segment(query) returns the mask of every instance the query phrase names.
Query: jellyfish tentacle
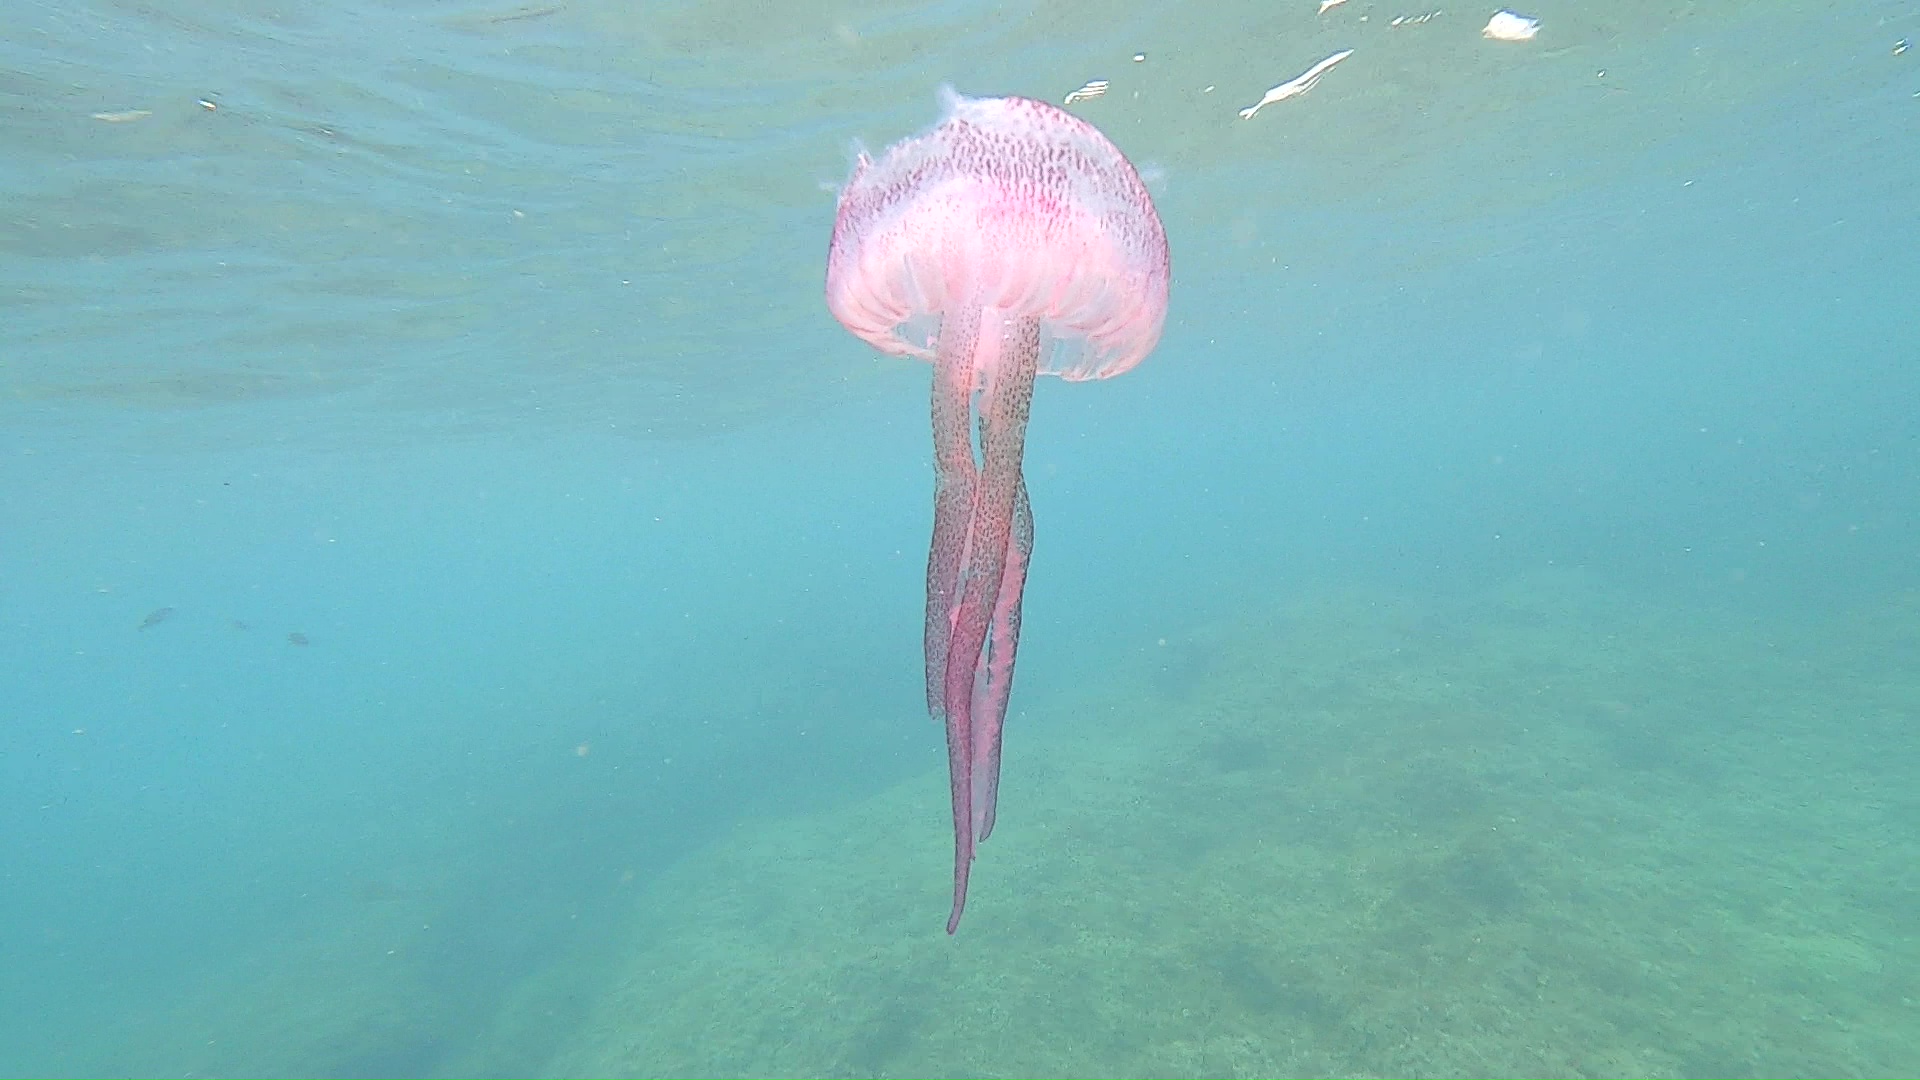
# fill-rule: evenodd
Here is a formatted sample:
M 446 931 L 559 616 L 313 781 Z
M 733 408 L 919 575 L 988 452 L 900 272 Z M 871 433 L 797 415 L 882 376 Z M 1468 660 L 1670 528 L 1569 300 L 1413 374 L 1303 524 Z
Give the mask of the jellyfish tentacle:
M 978 471 L 971 442 L 971 400 L 975 383 L 974 346 L 979 330 L 979 310 L 955 312 L 942 320 L 932 382 L 931 409 L 935 469 L 934 526 L 927 567 L 924 637 L 927 707 L 932 718 L 944 720 L 944 682 L 959 576 L 967 555 L 968 523 Z
M 971 719 L 966 713 L 950 714 L 945 694 L 952 638 L 962 591 L 961 573 L 970 556 L 971 516 L 979 476 L 972 443 L 972 404 L 980 313 L 977 307 L 944 317 L 935 357 L 931 407 L 936 478 L 933 535 L 928 558 L 924 636 L 928 713 L 945 728 L 949 757 L 949 771 L 954 829 L 954 905 L 948 933 L 955 931 L 964 901 L 975 846 L 971 818 Z
M 1000 771 L 1003 728 L 1009 702 L 1020 632 L 1023 592 L 1033 545 L 1034 525 L 1027 489 L 1023 477 L 1019 482 L 1014 509 L 1012 536 L 985 657 L 980 665 L 981 677 L 973 707 L 972 740 L 972 809 L 975 844 L 987 841 L 994 827 Z
M 983 309 L 974 347 L 975 370 L 984 381 L 980 404 L 980 457 L 970 513 L 965 565 L 959 579 L 946 661 L 943 702 L 949 744 L 956 850 L 955 894 L 948 932 L 955 931 L 964 908 L 967 877 L 974 850 L 990 823 L 1004 715 L 1017 645 L 1017 615 L 1031 540 L 1030 507 L 1026 513 L 1025 548 L 1015 544 L 1024 484 L 1021 465 L 1040 348 L 1039 321 L 1031 317 L 1010 317 L 998 308 Z M 999 638 L 996 656 L 985 655 L 990 634 Z M 984 684 L 985 691 L 976 703 L 975 684 Z

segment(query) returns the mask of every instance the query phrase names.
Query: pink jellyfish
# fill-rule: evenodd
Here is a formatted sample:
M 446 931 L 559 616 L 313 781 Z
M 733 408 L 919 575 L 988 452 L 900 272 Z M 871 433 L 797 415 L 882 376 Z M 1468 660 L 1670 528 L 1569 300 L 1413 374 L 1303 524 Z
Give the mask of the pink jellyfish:
M 974 850 L 993 830 L 1003 729 L 1019 636 L 1021 601 L 1033 538 L 1032 516 L 1021 467 L 1034 380 L 1043 373 L 1074 381 L 1115 376 L 1137 365 L 1155 346 L 1163 329 L 1169 282 L 1169 257 L 1164 231 L 1138 174 L 1119 150 L 1092 125 L 1052 105 L 1024 98 L 968 99 L 945 90 L 946 117 L 930 131 L 891 146 L 877 162 L 862 152 L 840 197 L 826 275 L 827 306 L 848 330 L 884 352 L 933 361 L 932 415 L 936 484 L 924 635 L 928 708 L 946 728 L 955 841 L 954 898 L 947 931 L 953 934 L 962 918 Z M 978 456 L 971 434 L 978 394 Z

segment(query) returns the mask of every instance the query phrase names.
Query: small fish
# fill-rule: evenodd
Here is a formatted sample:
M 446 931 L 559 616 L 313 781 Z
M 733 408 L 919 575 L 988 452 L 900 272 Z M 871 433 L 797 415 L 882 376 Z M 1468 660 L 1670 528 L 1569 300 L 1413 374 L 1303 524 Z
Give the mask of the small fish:
M 292 632 L 287 635 L 287 640 L 291 645 L 304 647 L 310 645 L 310 640 L 304 633 L 298 632 Z
M 148 614 L 136 629 L 142 631 L 159 624 L 165 621 L 175 613 L 175 609 L 171 607 L 161 607 Z

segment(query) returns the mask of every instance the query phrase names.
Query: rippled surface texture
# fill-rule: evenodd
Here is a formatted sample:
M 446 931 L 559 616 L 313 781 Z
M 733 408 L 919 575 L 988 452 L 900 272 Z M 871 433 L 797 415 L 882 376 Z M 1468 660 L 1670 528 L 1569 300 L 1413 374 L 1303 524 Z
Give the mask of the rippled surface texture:
M 1382 266 L 1427 268 L 1553 239 L 1552 203 L 1659 167 L 1680 180 L 1687 165 L 1781 134 L 1782 110 L 1829 121 L 1902 73 L 1889 57 L 1891 8 L 1732 4 L 1570 6 L 1532 43 L 1487 43 L 1463 12 L 1393 27 L 1403 11 L 1348 2 L 1322 16 L 1264 5 L 1218 6 L 1206 16 L 1070 2 L 1014 15 L 973 5 L 506 4 L 494 6 L 353 2 L 310 8 L 244 3 L 13 5 L 0 46 L 7 122 L 0 241 L 10 355 L 0 388 L 15 405 L 171 407 L 328 401 L 354 416 L 352 437 L 428 422 L 466 426 L 557 413 L 649 432 L 709 430 L 858 391 L 865 358 L 836 347 L 814 299 L 822 221 L 852 136 L 891 137 L 917 126 L 937 81 L 1056 100 L 1097 74 L 1114 88 L 1079 108 L 1161 172 L 1168 211 L 1216 257 L 1193 269 L 1190 287 L 1299 302 L 1261 278 L 1274 256 L 1324 273 Z M 1357 54 L 1309 94 L 1243 122 L 1235 110 L 1338 47 Z M 1833 135 L 1820 156 L 1872 153 L 1865 130 Z

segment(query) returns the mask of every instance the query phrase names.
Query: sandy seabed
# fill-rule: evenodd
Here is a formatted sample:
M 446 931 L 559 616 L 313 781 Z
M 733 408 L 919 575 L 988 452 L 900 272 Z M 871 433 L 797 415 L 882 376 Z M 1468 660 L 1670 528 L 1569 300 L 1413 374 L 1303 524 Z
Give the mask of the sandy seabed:
M 945 936 L 951 845 L 944 776 L 931 771 L 808 816 L 749 819 L 664 872 L 617 890 L 614 910 L 507 989 L 465 1008 L 445 980 L 459 957 L 421 955 L 426 897 L 464 904 L 454 883 L 356 903 L 338 919 L 153 1001 L 67 1062 L 73 1071 L 171 1075 L 944 1076 L 1910 1076 L 1920 1064 L 1920 596 L 1810 623 L 1620 596 L 1573 574 L 1518 581 L 1497 594 L 1447 605 L 1348 590 L 1141 646 L 1106 682 L 1051 695 L 1015 692 L 998 829 L 981 853 L 961 935 Z
M 1731 615 L 1620 599 L 1569 575 L 1531 581 L 1445 612 L 1363 594 L 1339 595 L 1148 647 L 1112 684 L 1036 703 L 1010 731 L 999 828 L 977 862 L 969 913 L 957 941 L 943 935 L 949 850 L 942 778 L 924 777 L 827 816 L 757 825 L 682 865 L 642 895 L 620 977 L 549 1066 L 556 1075 L 1035 1076 L 1891 1075 L 1920 1069 L 1920 607 L 1913 596 L 1787 637 Z

